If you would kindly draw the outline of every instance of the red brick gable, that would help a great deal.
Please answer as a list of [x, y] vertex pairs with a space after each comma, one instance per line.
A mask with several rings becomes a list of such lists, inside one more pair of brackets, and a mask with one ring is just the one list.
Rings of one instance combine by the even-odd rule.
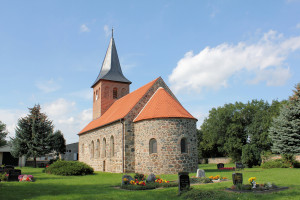
[[158, 88], [151, 98], [139, 114], [134, 120], [133, 122], [135, 122], [147, 119], [162, 118], [185, 118], [196, 119], [176, 100], [163, 88]]
[[82, 134], [86, 132], [100, 127], [111, 123], [121, 119], [125, 117], [139, 101], [147, 92], [159, 78], [158, 78], [154, 80], [145, 85], [131, 93], [130, 93], [114, 102], [111, 106], [101, 117], [90, 122], [85, 128], [80, 131], [78, 135]]

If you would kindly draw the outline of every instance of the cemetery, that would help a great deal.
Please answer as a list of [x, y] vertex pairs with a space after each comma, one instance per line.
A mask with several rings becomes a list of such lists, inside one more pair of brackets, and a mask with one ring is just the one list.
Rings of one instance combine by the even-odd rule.
[[[216, 164], [200, 164], [197, 173], [161, 174], [157, 175], [153, 174], [137, 174], [131, 173], [127, 174], [103, 172], [95, 172], [90, 175], [68, 176], [56, 175], [43, 172], [43, 168], [37, 168], [25, 167], [21, 168], [22, 176], [17, 176], [17, 180], [4, 182], [0, 182], [0, 199], [67, 199], [65, 198], [79, 199], [88, 197], [90, 199], [189, 199], [274, 199], [278, 198], [283, 199], [298, 199], [300, 192], [299, 180], [300, 176], [299, 169], [295, 168], [275, 168], [271, 169], [255, 168], [247, 168], [237, 171], [219, 170]], [[29, 178], [35, 180], [31, 182], [20, 181], [24, 179], [25, 174], [25, 179]], [[229, 167], [236, 167], [236, 164], [225, 164]], [[254, 180], [257, 188], [253, 188]], [[237, 176], [241, 173], [242, 177]]]

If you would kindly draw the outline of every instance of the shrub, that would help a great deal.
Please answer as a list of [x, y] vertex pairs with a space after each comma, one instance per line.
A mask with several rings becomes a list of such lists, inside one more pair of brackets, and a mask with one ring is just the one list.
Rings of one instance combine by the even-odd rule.
[[273, 168], [287, 168], [291, 167], [291, 164], [284, 162], [284, 160], [282, 159], [277, 159], [275, 160], [271, 160], [266, 162], [261, 165], [261, 167], [266, 169]]
[[246, 167], [252, 168], [252, 166], [257, 165], [259, 165], [261, 163], [261, 159], [260, 152], [259, 153], [257, 146], [253, 144], [247, 144], [243, 146], [242, 151], [242, 163], [243, 163], [248, 166]]
[[45, 172], [48, 173], [58, 175], [68, 176], [77, 175], [82, 175], [93, 174], [93, 168], [92, 168], [86, 164], [78, 161], [64, 161], [60, 160], [53, 163], [53, 164], [46, 168]]

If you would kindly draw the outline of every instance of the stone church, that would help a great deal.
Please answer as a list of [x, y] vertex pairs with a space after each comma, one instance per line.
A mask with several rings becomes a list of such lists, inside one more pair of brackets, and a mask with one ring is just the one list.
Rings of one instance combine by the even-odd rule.
[[132, 172], [148, 174], [152, 173], [157, 174], [173, 174], [182, 171], [195, 172], [198, 165], [197, 148], [196, 125], [197, 119], [192, 116], [180, 103], [160, 76], [136, 90], [130, 93], [130, 86], [131, 82], [123, 75], [118, 56], [113, 35], [112, 35], [100, 72], [92, 86], [93, 90], [93, 119], [84, 129], [79, 132], [79, 161], [84, 162], [93, 167], [95, 171], [102, 171], [120, 173], [127, 173]]

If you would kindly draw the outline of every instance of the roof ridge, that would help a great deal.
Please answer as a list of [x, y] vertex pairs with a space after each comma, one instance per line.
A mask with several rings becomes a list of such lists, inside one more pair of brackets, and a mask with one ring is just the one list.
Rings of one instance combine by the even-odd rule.
[[161, 87], [159, 87], [153, 94], [147, 102], [139, 113], [133, 120], [134, 122], [138, 117], [141, 113], [142, 113], [144, 109], [148, 104], [157, 92], [159, 89], [165, 89]]
[[163, 118], [188, 118], [198, 120], [190, 114], [168, 91], [164, 88], [158, 88], [157, 90], [149, 100], [139, 114], [132, 122], [136, 122], [148, 119]]

